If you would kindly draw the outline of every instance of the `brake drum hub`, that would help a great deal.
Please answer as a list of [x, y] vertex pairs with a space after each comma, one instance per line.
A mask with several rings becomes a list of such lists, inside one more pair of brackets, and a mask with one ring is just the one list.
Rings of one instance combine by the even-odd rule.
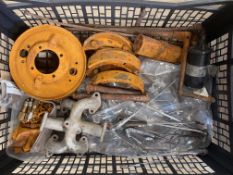
[[[10, 71], [13, 78], [17, 85], [24, 91], [35, 98], [45, 100], [60, 99], [74, 92], [80, 85], [85, 76], [86, 64], [86, 59], [84, 51], [78, 39], [70, 32], [62, 28], [49, 25], [44, 25], [32, 28], [23, 33], [16, 41], [10, 53]], [[39, 56], [44, 54], [51, 57], [43, 58], [39, 58]]]

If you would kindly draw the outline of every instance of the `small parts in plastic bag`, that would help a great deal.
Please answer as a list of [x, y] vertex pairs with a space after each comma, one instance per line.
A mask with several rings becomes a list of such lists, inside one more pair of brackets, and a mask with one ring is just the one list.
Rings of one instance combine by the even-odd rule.
[[35, 100], [31, 98], [27, 98], [25, 102], [21, 111], [20, 112], [18, 117], [22, 125], [23, 126], [29, 128], [39, 128], [40, 126], [41, 121], [45, 113], [49, 113], [51, 112], [53, 108], [53, 104], [49, 103], [46, 103]]
[[18, 115], [18, 118], [20, 122], [17, 127], [13, 130], [12, 137], [12, 142], [11, 146], [13, 149], [15, 153], [28, 152], [30, 151], [32, 146], [36, 140], [40, 132], [40, 127], [42, 119], [44, 115], [50, 113], [53, 109], [53, 104], [51, 103], [47, 103], [35, 100], [31, 98], [27, 98], [29, 99], [26, 99], [21, 110]]
[[20, 124], [19, 124], [15, 130], [13, 131], [12, 136], [12, 142], [13, 142], [11, 146], [13, 149], [15, 153], [29, 152], [31, 150], [32, 146], [35, 142], [39, 134], [40, 133], [39, 128], [26, 128]]

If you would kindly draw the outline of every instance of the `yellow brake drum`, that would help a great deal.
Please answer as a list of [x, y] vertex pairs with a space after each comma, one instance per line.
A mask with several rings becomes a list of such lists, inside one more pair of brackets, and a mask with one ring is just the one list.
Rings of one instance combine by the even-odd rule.
[[[18, 87], [34, 98], [45, 100], [60, 99], [74, 92], [80, 85], [85, 76], [86, 64], [86, 59], [84, 51], [78, 39], [70, 32], [62, 28], [49, 25], [43, 25], [29, 29], [18, 38], [14, 44], [10, 54], [10, 59], [9, 61], [11, 74]], [[46, 60], [38, 57], [42, 54], [46, 54], [53, 55]], [[51, 64], [49, 68], [44, 68], [45, 66]]]

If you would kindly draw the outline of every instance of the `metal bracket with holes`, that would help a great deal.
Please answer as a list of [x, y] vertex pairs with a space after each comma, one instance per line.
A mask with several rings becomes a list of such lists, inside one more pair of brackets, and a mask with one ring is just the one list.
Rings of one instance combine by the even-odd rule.
[[102, 126], [86, 121], [82, 120], [82, 114], [85, 110], [89, 110], [89, 114], [93, 114], [101, 107], [101, 100], [100, 93], [95, 92], [90, 98], [86, 98], [76, 102], [68, 99], [63, 101], [61, 105], [65, 108], [71, 109], [70, 116], [65, 120], [54, 118], [50, 118], [44, 117], [41, 126], [41, 131], [45, 128], [57, 131], [65, 132], [64, 138], [61, 142], [55, 134], [48, 140], [46, 147], [47, 155], [57, 154], [67, 152], [72, 152], [78, 154], [83, 154], [88, 151], [88, 137], [82, 136], [77, 142], [76, 135], [78, 134], [95, 136], [101, 138], [103, 138], [105, 131]]

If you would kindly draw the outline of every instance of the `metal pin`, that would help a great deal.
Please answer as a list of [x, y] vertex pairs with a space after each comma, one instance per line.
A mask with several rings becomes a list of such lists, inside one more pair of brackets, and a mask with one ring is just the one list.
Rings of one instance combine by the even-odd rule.
[[[123, 120], [122, 120], [115, 125], [112, 129], [113, 130], [119, 129], [121, 127], [131, 119], [137, 114], [139, 113], [142, 108], [140, 108], [140, 109], [135, 112], [135, 113], [128, 117]], [[174, 80], [167, 86], [161, 91], [152, 99], [148, 102], [148, 105], [154, 100], [160, 96], [165, 91], [173, 85], [177, 80], [176, 78], [175, 80]]]
[[172, 116], [161, 111], [156, 109], [149, 106], [147, 106], [148, 108], [166, 117], [170, 119], [175, 121], [180, 122], [180, 120]]

